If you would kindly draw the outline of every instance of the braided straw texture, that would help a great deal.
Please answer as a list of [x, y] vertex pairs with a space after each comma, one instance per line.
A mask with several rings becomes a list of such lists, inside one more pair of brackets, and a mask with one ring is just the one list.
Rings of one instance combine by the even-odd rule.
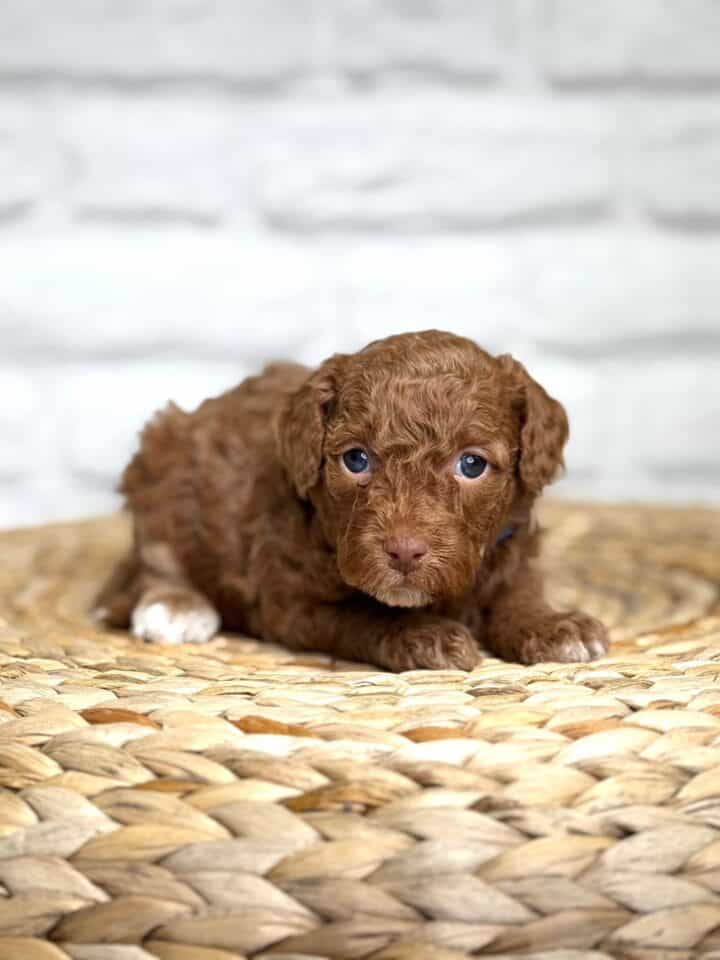
[[157, 648], [95, 629], [84, 615], [94, 591], [128, 540], [127, 524], [120, 518], [3, 534], [0, 583], [0, 960], [212, 960], [318, 958], [394, 960], [456, 960], [469, 956], [566, 960], [720, 958], [720, 512], [552, 505], [545, 506], [548, 591], [560, 606], [582, 605], [614, 628], [612, 655], [597, 663], [524, 667], [488, 659], [472, 673], [418, 671], [396, 676], [322, 657], [294, 654], [256, 641], [222, 637], [203, 647]]

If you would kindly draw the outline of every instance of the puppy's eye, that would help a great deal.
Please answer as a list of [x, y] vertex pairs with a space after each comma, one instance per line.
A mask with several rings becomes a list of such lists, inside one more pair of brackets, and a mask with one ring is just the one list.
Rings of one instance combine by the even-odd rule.
[[455, 469], [455, 474], [468, 479], [477, 479], [483, 475], [488, 467], [488, 463], [486, 459], [477, 453], [466, 452], [461, 455], [456, 464]]
[[343, 453], [341, 459], [346, 469], [353, 474], [357, 474], [368, 473], [370, 469], [370, 460], [367, 452], [360, 448], [353, 448]]

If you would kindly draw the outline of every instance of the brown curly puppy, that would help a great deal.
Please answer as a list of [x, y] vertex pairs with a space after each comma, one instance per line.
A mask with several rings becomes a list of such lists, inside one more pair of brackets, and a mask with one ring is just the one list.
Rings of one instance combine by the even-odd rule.
[[121, 487], [134, 518], [135, 547], [99, 596], [100, 616], [115, 627], [131, 624], [135, 635], [158, 642], [207, 641], [221, 625], [296, 648], [318, 650], [396, 670], [419, 668], [472, 668], [479, 659], [479, 644], [501, 657], [530, 663], [542, 660], [581, 661], [599, 657], [607, 648], [606, 631], [598, 621], [581, 613], [558, 613], [544, 603], [539, 576], [529, 566], [538, 542], [532, 516], [533, 501], [560, 469], [568, 429], [565, 411], [509, 356], [493, 357], [467, 339], [431, 330], [376, 341], [355, 355], [334, 355], [313, 372], [297, 365], [275, 365], [189, 414], [171, 405], [145, 427], [140, 449], [124, 473]]

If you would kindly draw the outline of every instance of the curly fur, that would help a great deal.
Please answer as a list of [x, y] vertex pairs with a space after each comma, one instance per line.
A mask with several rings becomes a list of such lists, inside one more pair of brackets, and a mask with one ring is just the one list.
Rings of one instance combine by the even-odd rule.
[[[139, 451], [124, 472], [121, 487], [134, 520], [134, 546], [98, 599], [105, 621], [116, 626], [135, 625], [136, 633], [150, 640], [208, 639], [218, 624], [295, 648], [314, 649], [396, 670], [419, 668], [473, 668], [481, 645], [499, 656], [524, 662], [591, 659], [607, 649], [605, 630], [597, 621], [581, 613], [557, 613], [543, 602], [541, 580], [530, 564], [539, 540], [531, 512], [536, 497], [560, 470], [568, 429], [565, 411], [509, 356], [493, 357], [469, 340], [430, 330], [376, 341], [354, 355], [334, 355], [313, 372], [294, 364], [276, 364], [188, 414], [171, 404], [145, 426]], [[426, 554], [407, 572], [389, 563], [388, 538], [399, 534], [421, 540]], [[471, 482], [458, 477], [452, 466], [467, 447], [481, 449], [491, 465], [484, 476]], [[370, 477], [356, 477], [342, 467], [342, 453], [355, 446], [368, 450], [373, 464]], [[513, 536], [499, 536], [511, 525]]]

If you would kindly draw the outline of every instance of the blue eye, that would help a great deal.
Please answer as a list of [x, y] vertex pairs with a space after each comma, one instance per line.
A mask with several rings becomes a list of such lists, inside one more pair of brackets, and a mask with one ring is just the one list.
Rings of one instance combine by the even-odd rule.
[[370, 465], [369, 457], [366, 451], [360, 448], [354, 448], [345, 452], [342, 456], [342, 460], [345, 466], [350, 473], [357, 474], [365, 473], [369, 471]]
[[476, 479], [483, 475], [487, 468], [488, 464], [487, 460], [478, 454], [470, 453], [463, 453], [458, 460], [455, 471], [455, 473], [468, 479]]

